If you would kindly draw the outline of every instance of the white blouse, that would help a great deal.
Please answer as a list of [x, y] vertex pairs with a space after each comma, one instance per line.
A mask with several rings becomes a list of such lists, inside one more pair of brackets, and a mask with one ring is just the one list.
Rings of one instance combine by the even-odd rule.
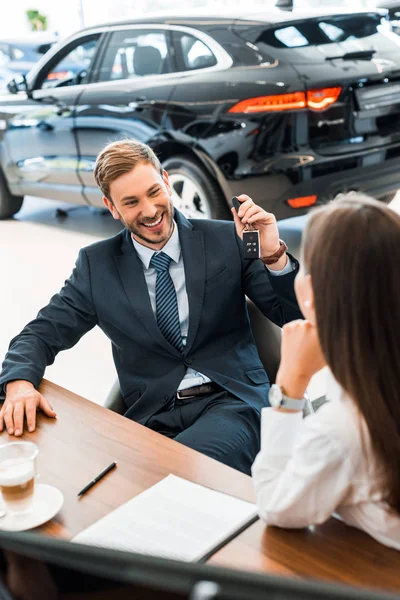
[[327, 397], [330, 401], [322, 406], [317, 412], [302, 420], [302, 413], [286, 413], [267, 408], [262, 409], [261, 436], [261, 449], [252, 467], [252, 473], [259, 514], [269, 525], [291, 528], [300, 528], [325, 522], [333, 513], [348, 524], [363, 530], [385, 545], [400, 550], [400, 516], [390, 511], [382, 500], [381, 477], [382, 471], [376, 461], [371, 445], [371, 440], [364, 420], [359, 414], [355, 405], [328, 371], [327, 376]]

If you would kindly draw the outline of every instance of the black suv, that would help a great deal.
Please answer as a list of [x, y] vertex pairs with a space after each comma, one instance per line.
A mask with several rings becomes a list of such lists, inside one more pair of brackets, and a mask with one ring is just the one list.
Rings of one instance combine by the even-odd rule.
[[[388, 201], [400, 186], [400, 44], [383, 15], [377, 11], [348, 14], [300, 15], [275, 9], [267, 15], [251, 15], [245, 18], [198, 17], [194, 18], [161, 18], [87, 28], [52, 48], [22, 81], [12, 80], [8, 89], [15, 94], [0, 97], [0, 218], [10, 217], [20, 209], [24, 194], [100, 207], [103, 201], [92, 176], [96, 155], [108, 141], [132, 137], [152, 145], [171, 176], [177, 206], [190, 217], [228, 218], [232, 195], [246, 193], [279, 218], [296, 216], [346, 190], [361, 190]], [[59, 81], [60, 63], [67, 61], [79, 62], [81, 69]]]

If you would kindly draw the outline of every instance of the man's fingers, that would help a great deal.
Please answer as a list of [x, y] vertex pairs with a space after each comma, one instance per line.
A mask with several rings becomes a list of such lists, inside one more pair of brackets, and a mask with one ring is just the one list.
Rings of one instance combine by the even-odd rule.
[[27, 402], [25, 410], [26, 414], [27, 426], [29, 432], [33, 432], [35, 430], [36, 424], [36, 417], [37, 407], [35, 402]]
[[39, 403], [39, 407], [47, 416], [52, 417], [56, 417], [56, 413], [50, 403], [42, 396], [41, 397]]
[[14, 405], [13, 417], [14, 423], [14, 433], [17, 437], [18, 436], [22, 435], [23, 431], [24, 419], [25, 412], [24, 405], [22, 402], [16, 402]]
[[244, 226], [241, 221], [237, 214], [236, 210], [233, 208], [231, 212], [232, 212], [233, 217], [237, 233], [239, 237], [242, 237], [242, 233], [244, 229]]
[[13, 435], [14, 431], [13, 410], [13, 406], [12, 404], [8, 404], [5, 408], [4, 413], [4, 419], [5, 425], [9, 434]]
[[246, 211], [243, 215], [242, 218], [242, 222], [245, 223], [250, 222], [251, 217], [258, 214], [260, 218], [261, 214], [264, 217], [265, 213], [261, 208], [256, 205], [252, 204]]
[[238, 196], [237, 197], [241, 205], [245, 203], [246, 201], [250, 201], [253, 202], [251, 198], [249, 196], [245, 194], [242, 194]]
[[275, 223], [275, 216], [270, 213], [268, 213], [259, 207], [256, 207], [257, 209], [250, 217], [248, 220], [249, 224], [258, 221], [262, 222], [261, 221], [265, 224], [268, 224]]
[[[238, 213], [239, 218], [243, 218], [244, 215], [249, 208], [254, 205], [253, 201], [249, 198], [246, 196], [248, 199], [241, 203]], [[244, 197], [240, 195], [239, 199]]]
[[0, 432], [2, 432], [4, 428], [4, 403], [0, 411]]

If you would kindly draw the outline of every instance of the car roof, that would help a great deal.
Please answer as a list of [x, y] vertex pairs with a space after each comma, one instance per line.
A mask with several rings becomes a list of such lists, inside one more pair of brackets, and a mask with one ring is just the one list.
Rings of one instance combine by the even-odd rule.
[[245, 24], [253, 21], [269, 24], [276, 24], [281, 22], [294, 21], [314, 18], [319, 16], [354, 15], [381, 13], [386, 12], [379, 8], [370, 10], [366, 9], [355, 10], [345, 9], [341, 7], [325, 8], [288, 11], [273, 7], [267, 11], [239, 12], [233, 11], [229, 17], [224, 17], [217, 15], [194, 12], [185, 17], [179, 16], [179, 12], [175, 16], [172, 12], [160, 14], [154, 13], [142, 18], [105, 23], [84, 29], [83, 32], [89, 32], [100, 28], [117, 27], [133, 25], [152, 24], [175, 25], [204, 28], [214, 25], [228, 26], [241, 23]]

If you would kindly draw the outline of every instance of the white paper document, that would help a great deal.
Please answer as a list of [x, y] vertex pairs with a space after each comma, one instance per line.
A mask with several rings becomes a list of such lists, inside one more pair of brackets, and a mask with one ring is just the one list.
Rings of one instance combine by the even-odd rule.
[[161, 481], [124, 504], [107, 515], [76, 536], [72, 541], [92, 545], [185, 561], [198, 561], [207, 556], [222, 543], [255, 519], [257, 512], [255, 505], [228, 495], [191, 482], [173, 475], [169, 475]]

